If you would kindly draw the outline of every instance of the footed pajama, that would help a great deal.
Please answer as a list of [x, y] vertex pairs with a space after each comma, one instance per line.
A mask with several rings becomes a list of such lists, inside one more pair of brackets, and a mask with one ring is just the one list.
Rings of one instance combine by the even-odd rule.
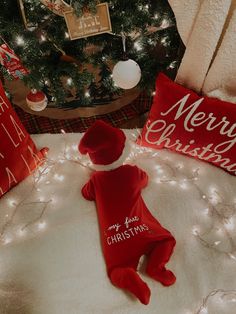
[[83, 187], [82, 192], [83, 196], [88, 200], [92, 200], [96, 201], [98, 217], [100, 228], [102, 247], [107, 269], [108, 276], [113, 284], [118, 287], [129, 291], [135, 296], [144, 304], [148, 304], [150, 296], [150, 290], [146, 283], [141, 279], [136, 270], [141, 256], [146, 254], [147, 260], [146, 273], [153, 279], [158, 281], [167, 286], [172, 285], [175, 281], [175, 276], [171, 271], [166, 269], [165, 265], [169, 260], [176, 242], [174, 238], [152, 215], [146, 206], [141, 195], [141, 190], [147, 185], [148, 179], [147, 174], [136, 166], [125, 165], [113, 170], [107, 171], [97, 171], [93, 173], [88, 183]]

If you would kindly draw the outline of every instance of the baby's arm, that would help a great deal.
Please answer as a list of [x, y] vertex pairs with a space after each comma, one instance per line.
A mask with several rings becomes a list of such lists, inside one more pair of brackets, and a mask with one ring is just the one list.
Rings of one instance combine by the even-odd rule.
[[84, 198], [90, 201], [96, 200], [95, 199], [95, 195], [94, 186], [92, 180], [90, 179], [83, 187], [81, 191]]

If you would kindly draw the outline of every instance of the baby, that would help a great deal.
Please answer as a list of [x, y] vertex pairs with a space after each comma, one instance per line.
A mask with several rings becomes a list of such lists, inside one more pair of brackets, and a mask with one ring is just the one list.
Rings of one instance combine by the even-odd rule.
[[140, 277], [137, 272], [137, 267], [141, 256], [146, 254], [147, 260], [146, 273], [152, 278], [167, 286], [174, 284], [176, 277], [171, 271], [166, 269], [165, 265], [169, 260], [176, 242], [174, 238], [169, 231], [162, 227], [161, 225], [152, 215], [145, 204], [140, 191], [147, 186], [148, 180], [147, 174], [136, 166], [126, 165], [122, 165], [125, 153], [125, 147], [126, 137], [122, 130], [115, 128], [98, 119], [87, 131], [82, 138], [79, 145], [79, 150], [81, 154], [88, 154], [97, 171], [93, 172], [90, 179], [82, 189], [82, 193], [85, 199], [96, 202], [98, 219], [99, 221], [102, 247], [107, 269], [107, 273], [112, 283], [118, 287], [127, 290], [137, 297], [144, 304], [148, 304], [150, 297], [150, 290], [148, 286]]

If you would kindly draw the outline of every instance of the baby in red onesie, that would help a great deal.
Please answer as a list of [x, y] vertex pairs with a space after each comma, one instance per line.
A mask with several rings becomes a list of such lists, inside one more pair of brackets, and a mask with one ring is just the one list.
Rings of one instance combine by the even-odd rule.
[[98, 219], [99, 221], [102, 247], [107, 269], [108, 276], [113, 284], [118, 287], [127, 290], [133, 294], [144, 304], [148, 304], [150, 297], [150, 290], [146, 283], [141, 279], [136, 270], [141, 256], [146, 254], [147, 260], [146, 273], [152, 278], [160, 282], [166, 286], [172, 285], [176, 280], [175, 276], [171, 271], [166, 269], [165, 265], [169, 260], [176, 242], [174, 238], [169, 231], [162, 227], [160, 223], [154, 218], [146, 206], [140, 192], [148, 184], [148, 176], [144, 171], [135, 166], [127, 165], [116, 166], [121, 162], [125, 145], [126, 137], [122, 130], [115, 128], [98, 119], [87, 131], [82, 138], [79, 145], [79, 151], [83, 154], [88, 154], [92, 162], [100, 170], [93, 172], [89, 181], [82, 188], [82, 195], [88, 200], [96, 202]]

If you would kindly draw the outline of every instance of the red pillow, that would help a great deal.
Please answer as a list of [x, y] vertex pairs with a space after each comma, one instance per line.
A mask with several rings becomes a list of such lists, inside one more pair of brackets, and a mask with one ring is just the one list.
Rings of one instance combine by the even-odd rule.
[[149, 116], [138, 141], [140, 145], [146, 146], [158, 149], [167, 148], [179, 153], [182, 153], [212, 163], [221, 168], [236, 176], [236, 104], [231, 103], [212, 98], [199, 96], [194, 92], [182, 86], [175, 83], [163, 74], [159, 74], [156, 83], [156, 93]]
[[9, 189], [17, 184], [30, 174], [41, 162], [42, 164], [47, 149], [45, 148], [40, 151], [37, 150], [34, 143], [17, 116], [5, 94], [2, 84], [0, 83], [0, 197], [9, 190]]

